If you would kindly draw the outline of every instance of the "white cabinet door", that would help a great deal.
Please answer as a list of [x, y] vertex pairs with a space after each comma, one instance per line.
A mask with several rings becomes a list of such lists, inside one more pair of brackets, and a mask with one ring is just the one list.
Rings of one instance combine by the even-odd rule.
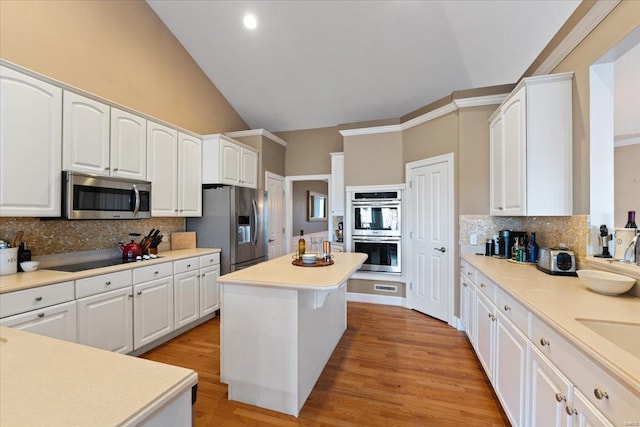
[[219, 307], [219, 287], [217, 281], [220, 274], [220, 266], [216, 265], [211, 267], [200, 269], [200, 317], [203, 317], [216, 311]]
[[189, 272], [180, 274], [174, 276], [174, 324], [176, 329], [191, 323], [199, 318], [199, 310], [200, 304], [199, 299], [198, 272]]
[[240, 184], [241, 178], [241, 154], [242, 148], [234, 143], [221, 139], [220, 142], [220, 165], [219, 165], [221, 173], [220, 175], [221, 183], [225, 184], [234, 185]]
[[331, 180], [330, 197], [329, 202], [331, 206], [331, 212], [333, 216], [344, 216], [345, 202], [344, 168], [344, 153], [330, 153], [331, 157]]
[[526, 99], [526, 88], [522, 87], [503, 107], [503, 138], [504, 156], [502, 165], [504, 173], [503, 188], [503, 194], [504, 214], [512, 216], [526, 215]]
[[468, 329], [469, 321], [469, 316], [470, 312], [469, 310], [470, 302], [468, 299], [468, 289], [470, 285], [467, 283], [465, 277], [461, 275], [460, 282], [460, 320], [465, 329], [468, 336], [469, 334], [469, 327]]
[[495, 333], [495, 363], [493, 383], [496, 393], [502, 404], [504, 410], [513, 426], [525, 426], [527, 385], [528, 340], [500, 311], [496, 310]]
[[174, 329], [174, 319], [173, 310], [174, 306], [173, 291], [173, 276], [171, 276], [140, 284], [134, 286], [134, 348], [137, 349], [173, 331]]
[[110, 155], [109, 151], [110, 139], [110, 107], [105, 104], [69, 91], [64, 91], [63, 136], [63, 170], [70, 170], [85, 173], [106, 176], [110, 176]]
[[54, 338], [60, 339], [72, 342], [77, 342], [76, 315], [76, 300], [4, 318], [0, 321], [0, 325]]
[[[568, 407], [567, 412], [572, 412], [568, 426], [571, 427], [614, 427], [614, 425], [607, 420], [587, 399], [580, 391], [574, 388], [573, 393], [572, 406]], [[631, 424], [638, 423], [637, 419], [631, 420]]]
[[241, 153], [241, 168], [240, 185], [245, 187], [256, 188], [258, 187], [258, 153], [254, 151], [242, 148]]
[[110, 151], [111, 175], [129, 179], [146, 180], [147, 176], [147, 157], [146, 120], [141, 117], [135, 115], [115, 108], [111, 108], [111, 126]]
[[148, 121], [147, 126], [148, 180], [152, 182], [152, 216], [178, 216], [177, 179], [178, 175], [177, 146], [177, 131], [162, 125]]
[[202, 215], [202, 143], [200, 139], [181, 133], [178, 134], [178, 175], [177, 186], [179, 215], [193, 217]]
[[133, 301], [132, 286], [84, 298], [77, 299], [78, 343], [110, 351], [126, 354], [133, 351]]
[[566, 377], [559, 372], [534, 346], [530, 346], [530, 372], [529, 399], [528, 409], [529, 427], [561, 427], [567, 425], [567, 414], [565, 410], [572, 386]]
[[495, 330], [494, 326], [495, 318], [493, 305], [481, 292], [476, 290], [475, 308], [476, 314], [476, 344], [475, 342], [477, 356], [483, 367], [489, 380], [493, 383], [493, 378], [494, 338]]
[[0, 216], [58, 217], [61, 213], [62, 117], [62, 89], [2, 66], [0, 66], [0, 155]]
[[503, 215], [504, 207], [504, 149], [503, 126], [503, 118], [502, 114], [498, 114], [490, 123], [490, 212], [491, 215]]

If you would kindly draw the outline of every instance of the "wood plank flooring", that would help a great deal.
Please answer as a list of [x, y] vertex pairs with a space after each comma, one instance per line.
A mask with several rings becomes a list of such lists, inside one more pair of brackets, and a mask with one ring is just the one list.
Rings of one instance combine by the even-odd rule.
[[508, 421], [497, 400], [464, 334], [439, 321], [414, 311], [398, 307], [348, 302], [348, 327], [300, 413], [299, 418], [227, 400], [227, 385], [220, 383], [219, 342], [219, 316], [205, 323], [142, 356], [147, 359], [189, 368], [198, 372], [199, 380], [196, 408], [196, 427], [248, 425], [279, 426], [509, 426]]

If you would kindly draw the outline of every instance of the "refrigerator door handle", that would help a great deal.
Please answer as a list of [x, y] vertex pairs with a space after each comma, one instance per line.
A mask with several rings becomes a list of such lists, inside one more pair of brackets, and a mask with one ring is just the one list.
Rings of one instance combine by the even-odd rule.
[[252, 241], [254, 245], [254, 247], [257, 243], [258, 232], [257, 228], [258, 224], [258, 210], [256, 201], [253, 198], [252, 203], [252, 212], [253, 210], [252, 221], [253, 222], [251, 225], [253, 232]]

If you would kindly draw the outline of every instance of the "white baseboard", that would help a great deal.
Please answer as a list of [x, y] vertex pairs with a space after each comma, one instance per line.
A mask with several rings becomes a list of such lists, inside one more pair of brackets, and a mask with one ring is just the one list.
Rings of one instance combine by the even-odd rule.
[[462, 320], [458, 317], [455, 317], [455, 321], [456, 329], [460, 331], [465, 331], [465, 328], [461, 321]]
[[405, 300], [404, 298], [395, 296], [388, 296], [373, 294], [353, 293], [347, 292], [347, 301], [361, 302], [374, 304], [389, 305], [406, 307]]

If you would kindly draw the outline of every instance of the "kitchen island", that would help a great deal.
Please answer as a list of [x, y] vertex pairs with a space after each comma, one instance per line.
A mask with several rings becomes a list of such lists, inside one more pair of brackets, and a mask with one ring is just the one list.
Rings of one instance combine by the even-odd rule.
[[366, 255], [358, 253], [335, 253], [333, 265], [321, 267], [293, 266], [291, 254], [222, 276], [217, 280], [220, 284], [221, 306], [221, 382], [228, 384], [229, 399], [297, 416], [346, 328], [346, 280], [366, 261]]
[[0, 426], [15, 426], [25, 425], [44, 426], [118, 426], [147, 424], [152, 425], [181, 426], [192, 425], [192, 390], [197, 382], [197, 373], [191, 370], [150, 361], [0, 326]]

